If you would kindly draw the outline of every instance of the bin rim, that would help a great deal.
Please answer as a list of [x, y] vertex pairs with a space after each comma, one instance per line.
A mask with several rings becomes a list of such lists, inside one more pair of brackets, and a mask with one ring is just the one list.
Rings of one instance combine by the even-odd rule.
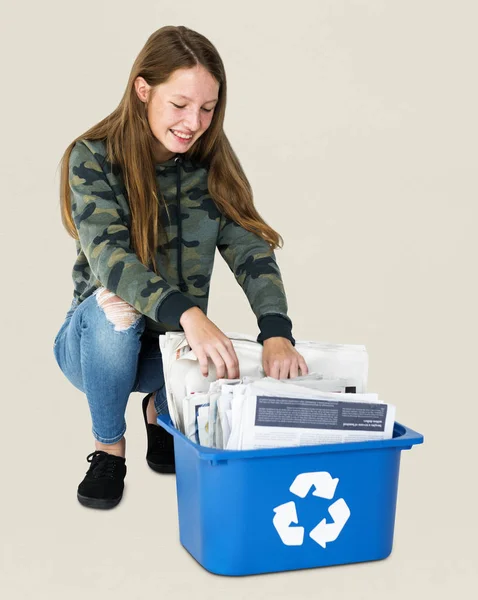
[[396, 421], [394, 423], [393, 438], [385, 440], [376, 440], [314, 445], [244, 450], [229, 450], [202, 446], [190, 440], [181, 432], [174, 427], [169, 414], [164, 414], [157, 417], [157, 423], [170, 433], [176, 438], [180, 438], [183, 442], [190, 445], [195, 451], [199, 459], [214, 462], [222, 462], [230, 460], [286, 456], [294, 456], [353, 451], [366, 451], [377, 449], [398, 448], [402, 450], [409, 449], [414, 445], [423, 443], [425, 437], [416, 431]]

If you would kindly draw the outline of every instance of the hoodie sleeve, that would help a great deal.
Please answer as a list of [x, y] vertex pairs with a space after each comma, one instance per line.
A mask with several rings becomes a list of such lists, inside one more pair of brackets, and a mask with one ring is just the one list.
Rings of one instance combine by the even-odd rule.
[[122, 209], [102, 167], [103, 158], [89, 149], [83, 142], [78, 141], [72, 149], [69, 164], [69, 185], [71, 192], [71, 205], [72, 215], [79, 237], [79, 242], [90, 266], [92, 272], [102, 285], [132, 306], [141, 313], [158, 322], [182, 329], [178, 321], [184, 311], [196, 305], [176, 287], [168, 284], [166, 280], [144, 265], [130, 246], [130, 232]]
[[221, 214], [217, 248], [242, 288], [257, 319], [257, 323], [260, 331], [257, 341], [262, 344], [265, 339], [278, 336], [288, 338], [295, 347], [295, 340], [292, 335], [292, 320], [287, 316], [288, 305], [279, 267], [276, 261], [275, 253], [266, 241], [256, 234], [245, 229], [223, 214]]

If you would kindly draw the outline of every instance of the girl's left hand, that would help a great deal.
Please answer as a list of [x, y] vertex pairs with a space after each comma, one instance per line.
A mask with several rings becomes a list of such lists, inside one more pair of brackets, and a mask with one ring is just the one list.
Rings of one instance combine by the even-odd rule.
[[295, 378], [299, 376], [299, 368], [302, 376], [308, 374], [308, 367], [303, 357], [295, 348], [289, 339], [282, 337], [273, 337], [264, 340], [263, 345], [262, 362], [265, 375], [279, 379]]

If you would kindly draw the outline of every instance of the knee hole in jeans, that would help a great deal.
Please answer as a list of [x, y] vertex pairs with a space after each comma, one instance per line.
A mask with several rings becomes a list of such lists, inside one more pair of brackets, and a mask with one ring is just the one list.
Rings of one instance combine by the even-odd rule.
[[115, 331], [122, 331], [126, 330], [135, 324], [141, 317], [141, 313], [128, 303], [104, 287], [100, 287], [96, 292], [96, 296], [98, 304], [104, 310], [106, 318], [115, 325]]

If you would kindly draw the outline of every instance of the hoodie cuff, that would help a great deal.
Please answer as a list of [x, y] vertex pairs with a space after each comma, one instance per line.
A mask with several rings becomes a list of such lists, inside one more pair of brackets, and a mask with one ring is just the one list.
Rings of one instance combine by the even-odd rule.
[[259, 318], [258, 325], [260, 329], [260, 333], [258, 336], [256, 341], [262, 344], [267, 339], [273, 337], [283, 337], [289, 339], [294, 347], [295, 345], [295, 340], [292, 335], [292, 323], [289, 318], [278, 314], [271, 315], [266, 315]]
[[168, 296], [159, 306], [157, 310], [157, 321], [172, 327], [178, 328], [180, 331], [184, 331], [179, 321], [183, 313], [187, 310], [193, 307], [201, 308], [180, 292], [175, 291]]

